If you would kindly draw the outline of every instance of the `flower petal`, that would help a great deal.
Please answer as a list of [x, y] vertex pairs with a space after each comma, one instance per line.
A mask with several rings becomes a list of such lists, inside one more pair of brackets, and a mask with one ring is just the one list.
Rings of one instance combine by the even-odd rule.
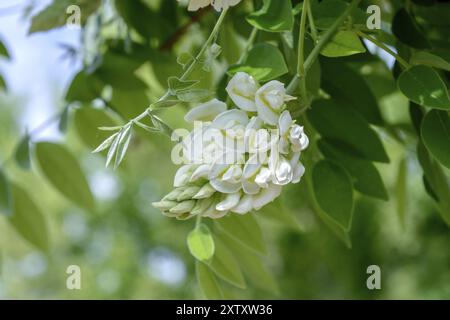
[[189, 180], [191, 176], [191, 170], [192, 170], [194, 166], [190, 164], [186, 165], [184, 165], [178, 169], [175, 175], [174, 180], [174, 184], [173, 182], [174, 187], [180, 187], [185, 185]]
[[296, 183], [300, 182], [302, 176], [303, 176], [305, 172], [305, 168], [302, 163], [298, 163], [294, 168], [294, 172], [292, 180], [292, 183]]
[[283, 111], [279, 119], [278, 124], [281, 137], [282, 136], [284, 136], [289, 130], [293, 122], [292, 119], [290, 112], [288, 110], [284, 110], [286, 111]]
[[255, 80], [251, 76], [246, 73], [242, 72], [237, 72], [232, 78], [227, 85], [226, 90], [231, 99], [235, 104], [239, 108], [245, 111], [256, 111], [255, 98], [255, 94], [258, 88], [258, 85]]
[[193, 108], [186, 114], [184, 118], [186, 122], [203, 121], [211, 121], [218, 115], [223, 112], [227, 110], [227, 107], [225, 103], [216, 99], [212, 99], [212, 100], [197, 106]]
[[223, 112], [216, 116], [212, 123], [212, 126], [219, 129], [228, 129], [238, 124], [245, 126], [248, 122], [249, 120], [246, 112], [241, 110], [235, 109], [234, 109]]
[[245, 193], [251, 195], [258, 194], [260, 190], [260, 186], [254, 182], [253, 182], [249, 180], [243, 180], [242, 183], [242, 187]]
[[242, 197], [237, 205], [230, 210], [233, 212], [239, 214], [245, 214], [251, 211], [253, 207], [253, 196], [247, 194]]
[[280, 195], [282, 188], [283, 187], [274, 184], [270, 184], [268, 188], [262, 189], [261, 192], [257, 195], [253, 196], [253, 207], [256, 211], [260, 209], [267, 204], [271, 202]]
[[221, 211], [227, 211], [234, 207], [238, 204], [241, 197], [241, 195], [238, 191], [238, 193], [229, 194], [224, 197], [223, 201], [219, 202], [216, 206], [216, 210]]
[[211, 180], [210, 179], [210, 183], [213, 188], [219, 192], [228, 194], [238, 192], [241, 188], [241, 183], [233, 183], [227, 182], [216, 178]]

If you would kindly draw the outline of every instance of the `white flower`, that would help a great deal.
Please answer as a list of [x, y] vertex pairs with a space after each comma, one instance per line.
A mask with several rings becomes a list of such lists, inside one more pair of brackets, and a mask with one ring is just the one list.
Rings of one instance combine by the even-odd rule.
[[216, 99], [213, 99], [196, 107], [192, 109], [186, 114], [184, 118], [186, 122], [203, 121], [210, 121], [214, 119], [218, 115], [223, 112], [227, 110], [227, 107], [225, 103]]
[[272, 173], [267, 167], [262, 167], [259, 172], [256, 176], [255, 179], [255, 183], [259, 186], [263, 188], [267, 188], [269, 183], [272, 179], [273, 178]]
[[213, 6], [216, 11], [220, 11], [224, 9], [226, 9], [231, 6], [234, 6], [240, 2], [242, 0], [191, 0], [189, 1], [188, 10], [191, 11], [196, 11], [200, 9], [209, 5], [213, 5]]
[[253, 77], [243, 72], [237, 72], [232, 78], [229, 82], [226, 88], [228, 94], [231, 99], [237, 107], [243, 110], [251, 112], [256, 111], [255, 98], [256, 91], [258, 90], [258, 85]]
[[301, 126], [297, 125], [293, 125], [290, 130], [289, 133], [289, 139], [292, 145], [292, 150], [295, 152], [302, 151], [307, 148], [309, 144], [309, 140], [305, 133], [304, 132], [304, 128]]
[[283, 83], [274, 80], [267, 83], [257, 90], [255, 100], [258, 116], [266, 123], [272, 125], [277, 125], [280, 113], [284, 107], [286, 101], [291, 100], [295, 98], [286, 94], [286, 91]]
[[[167, 216], [185, 219], [198, 215], [215, 219], [225, 216], [231, 212], [241, 214], [260, 209], [278, 197], [284, 185], [299, 182], [305, 171], [300, 159], [301, 152], [308, 146], [309, 141], [302, 126], [296, 124], [288, 110], [285, 110], [285, 102], [293, 98], [285, 93], [284, 85], [277, 81], [271, 81], [258, 89], [258, 84], [246, 73], [237, 73], [227, 86], [227, 91], [231, 98], [239, 109], [226, 110], [226, 104], [215, 99], [194, 108], [184, 117], [189, 122], [199, 121], [194, 123], [194, 128], [183, 141], [183, 153], [187, 163], [178, 170], [174, 179], [175, 189], [154, 205]], [[258, 115], [253, 115], [256, 110]]]

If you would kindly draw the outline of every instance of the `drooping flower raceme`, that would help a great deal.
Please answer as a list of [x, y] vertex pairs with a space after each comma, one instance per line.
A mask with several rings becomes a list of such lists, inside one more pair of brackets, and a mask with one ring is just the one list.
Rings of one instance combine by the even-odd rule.
[[242, 0], [189, 0], [188, 9], [190, 11], [196, 11], [200, 9], [209, 5], [212, 5], [216, 11], [221, 11], [221, 10], [229, 8], [229, 7], [237, 5]]
[[305, 170], [300, 161], [301, 152], [307, 148], [309, 141], [302, 127], [295, 123], [286, 107], [286, 102], [295, 98], [286, 94], [284, 84], [278, 81], [271, 81], [261, 86], [248, 74], [239, 71], [229, 82], [226, 91], [237, 108], [228, 110], [224, 102], [214, 99], [192, 109], [186, 114], [185, 120], [194, 124], [194, 129], [181, 141], [184, 165], [179, 168], [174, 179], [174, 190], [153, 205], [162, 210], [164, 214], [181, 219], [185, 219], [198, 215], [213, 218], [219, 218], [229, 213], [244, 214], [254, 210], [258, 210], [279, 196], [284, 185], [299, 182]]

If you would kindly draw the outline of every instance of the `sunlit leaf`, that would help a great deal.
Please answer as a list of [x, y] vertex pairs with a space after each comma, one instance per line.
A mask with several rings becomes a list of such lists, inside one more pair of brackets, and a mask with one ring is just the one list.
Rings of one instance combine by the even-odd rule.
[[278, 77], [288, 72], [288, 70], [282, 54], [277, 47], [267, 43], [261, 43], [256, 45], [250, 50], [244, 63], [230, 67], [228, 73], [232, 75], [238, 72], [245, 72], [251, 75], [256, 79], [262, 81], [267, 81]]
[[404, 95], [414, 102], [423, 106], [446, 110], [450, 110], [450, 100], [448, 91], [445, 84], [437, 72], [428, 66], [418, 65], [405, 70], [398, 78], [398, 86]]
[[361, 41], [358, 36], [354, 32], [350, 31], [340, 31], [334, 36], [326, 46], [322, 49], [321, 54], [328, 57], [336, 57], [347, 56], [359, 53], [362, 53], [366, 51], [365, 47], [362, 45]]

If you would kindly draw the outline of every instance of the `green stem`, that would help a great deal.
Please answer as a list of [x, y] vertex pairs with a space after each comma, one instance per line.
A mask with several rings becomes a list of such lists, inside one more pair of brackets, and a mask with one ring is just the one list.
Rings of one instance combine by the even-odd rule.
[[362, 0], [353, 0], [343, 13], [332, 25], [320, 38], [319, 42], [317, 44], [311, 52], [305, 61], [304, 67], [306, 72], [308, 71], [319, 54], [326, 45], [327, 45], [329, 40], [333, 37], [338, 28], [343, 22], [357, 6]]
[[255, 40], [258, 32], [258, 30], [255, 26], [252, 30], [246, 43], [246, 45], [243, 52], [238, 61], [237, 64], [239, 64], [243, 63]]
[[202, 218], [203, 217], [199, 214], [198, 216], [197, 214], [196, 223], [196, 227], [198, 228], [200, 226]]
[[[328, 42], [333, 36], [339, 27], [343, 22], [357, 6], [362, 0], [353, 0], [351, 3], [342, 14], [332, 25], [320, 38], [317, 44], [308, 56], [304, 63], [305, 76], [309, 70], [316, 59], [322, 50], [328, 43]], [[297, 74], [291, 81], [287, 89], [288, 93], [292, 93], [297, 86], [300, 78]]]
[[316, 29], [312, 12], [310, 3], [308, 2], [307, 8], [308, 22], [311, 29], [311, 34], [315, 44], [316, 40], [317, 42], [318, 36], [317, 29]]
[[304, 64], [304, 46], [305, 34], [307, 14], [307, 8], [309, 5], [309, 0], [304, 0], [303, 4], [301, 17], [300, 24], [298, 44], [298, 55], [297, 70], [297, 74], [300, 79], [300, 94], [302, 98], [306, 98], [306, 74]]
[[382, 49], [395, 58], [403, 67], [408, 68], [410, 67], [409, 63], [393, 51], [387, 46], [386, 45], [375, 38], [368, 35], [367, 35], [359, 30], [356, 30], [356, 33], [363, 38], [366, 39]]
[[[211, 33], [206, 41], [194, 59], [188, 67], [181, 76], [179, 80], [186, 80], [191, 74], [195, 67], [202, 57], [208, 48], [216, 38], [222, 24], [227, 13], [228, 9], [224, 9], [218, 19]], [[151, 111], [151, 105], [142, 113], [136, 117], [129, 121], [131, 122], [141, 120], [147, 116], [149, 111]], [[158, 100], [158, 102], [166, 99], [171, 95], [168, 89], [162, 97]]]

